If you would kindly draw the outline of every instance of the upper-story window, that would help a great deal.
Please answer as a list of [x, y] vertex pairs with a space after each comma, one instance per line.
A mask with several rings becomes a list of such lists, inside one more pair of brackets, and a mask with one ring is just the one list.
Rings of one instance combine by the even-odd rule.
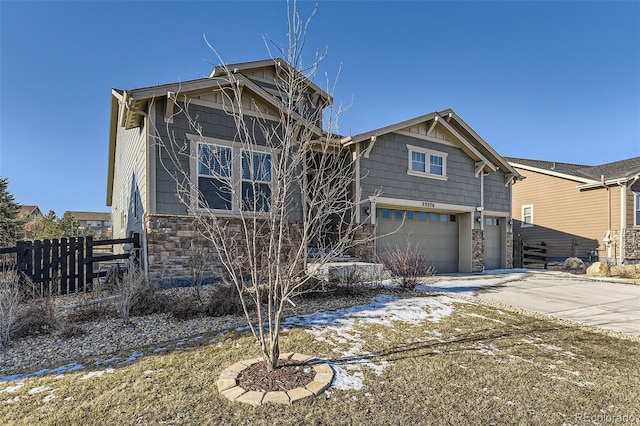
[[232, 148], [209, 144], [200, 143], [198, 146], [198, 189], [200, 193], [199, 207], [203, 208], [207, 207], [214, 210], [232, 210], [232, 188], [231, 184], [232, 172]]
[[525, 205], [523, 206], [522, 207], [522, 220], [521, 225], [522, 227], [533, 226], [533, 205]]
[[426, 149], [409, 145], [407, 145], [409, 155], [408, 174], [439, 179], [447, 179], [446, 168], [447, 153]]

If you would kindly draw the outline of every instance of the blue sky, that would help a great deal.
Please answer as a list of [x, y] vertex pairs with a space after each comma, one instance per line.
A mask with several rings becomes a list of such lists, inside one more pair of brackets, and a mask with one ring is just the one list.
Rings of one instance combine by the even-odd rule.
[[[341, 119], [343, 134], [356, 134], [433, 111], [451, 107], [502, 155], [595, 165], [640, 155], [640, 1], [497, 2], [423, 2], [321, 1], [310, 28], [306, 51], [310, 59], [317, 48], [329, 47], [322, 71], [334, 76], [342, 63], [335, 101], [354, 105]], [[205, 77], [218, 60], [203, 41], [204, 34], [227, 64], [267, 58], [263, 34], [279, 44], [286, 42], [286, 5], [284, 1], [240, 2], [205, 1], [195, 2], [22, 2], [0, 1], [1, 54], [0, 79], [0, 176], [10, 178], [10, 190], [21, 204], [37, 204], [45, 212], [52, 208], [60, 215], [67, 210], [108, 211], [105, 202], [109, 104], [111, 88], [129, 89]], [[307, 17], [315, 3], [300, 2], [300, 13]]]

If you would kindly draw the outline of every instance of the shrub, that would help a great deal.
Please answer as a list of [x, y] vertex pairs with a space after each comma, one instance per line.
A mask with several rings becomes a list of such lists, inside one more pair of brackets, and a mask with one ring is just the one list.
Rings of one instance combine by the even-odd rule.
[[210, 316], [218, 317], [219, 316], [239, 314], [243, 312], [242, 302], [235, 286], [227, 284], [210, 285], [210, 296], [208, 302], [205, 307], [205, 313]]
[[203, 313], [203, 304], [197, 300], [194, 294], [189, 294], [179, 293], [172, 298], [169, 308], [169, 313], [175, 318], [181, 320], [187, 320], [198, 316]]
[[52, 280], [47, 287], [34, 283], [29, 276], [23, 275], [21, 290], [21, 296], [27, 300], [16, 319], [13, 333], [14, 337], [23, 337], [33, 335], [48, 334], [59, 328], [61, 322], [57, 312], [53, 295], [58, 287], [59, 280], [57, 277]]
[[395, 282], [402, 288], [414, 289], [417, 285], [421, 277], [432, 277], [435, 273], [435, 268], [431, 266], [426, 266], [426, 258], [418, 244], [412, 244], [408, 240], [404, 247], [387, 248], [385, 251], [385, 257], [382, 261], [385, 266], [390, 272]]
[[115, 285], [116, 295], [115, 303], [116, 311], [123, 321], [125, 326], [131, 324], [130, 316], [132, 307], [142, 296], [148, 290], [148, 284], [143, 273], [136, 265], [132, 256], [129, 263], [129, 268], [124, 273], [122, 279], [117, 280]]
[[0, 273], [0, 347], [4, 348], [9, 345], [11, 329], [14, 323], [20, 301], [20, 295], [18, 277], [17, 273], [12, 270], [2, 270]]

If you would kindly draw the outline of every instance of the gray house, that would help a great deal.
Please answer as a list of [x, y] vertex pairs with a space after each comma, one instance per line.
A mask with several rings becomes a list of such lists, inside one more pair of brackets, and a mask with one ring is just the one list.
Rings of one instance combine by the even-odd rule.
[[[344, 150], [352, 152], [357, 176], [352, 193], [361, 195], [364, 205], [352, 215], [358, 223], [370, 221], [369, 232], [377, 232], [376, 246], [356, 251], [359, 260], [376, 261], [376, 255], [384, 256], [386, 247], [405, 244], [407, 240], [418, 243], [439, 272], [468, 272], [512, 267], [511, 200], [511, 185], [521, 176], [478, 135], [451, 110], [436, 112], [341, 140]], [[241, 193], [243, 182], [225, 177], [241, 174], [244, 152], [238, 155], [236, 127], [224, 101], [224, 88], [230, 81], [217, 66], [208, 78], [130, 90], [112, 89], [107, 190], [107, 205], [112, 207], [113, 238], [125, 237], [132, 232], [141, 233], [147, 272], [152, 281], [164, 281], [187, 275], [186, 262], [190, 246], [201, 244], [187, 208], [177, 195], [175, 169], [165, 146], [156, 142], [176, 144], [193, 154], [189, 164], [182, 164], [192, 182], [196, 182], [203, 201], [232, 224], [243, 204], [221, 194]], [[278, 59], [228, 65], [242, 86], [242, 101], [246, 115], [277, 120], [282, 105], [275, 82], [278, 77]], [[310, 109], [323, 109], [332, 102], [331, 97], [311, 82], [307, 95]], [[260, 164], [268, 165], [273, 152], [257, 148], [251, 155], [258, 155]], [[214, 173], [201, 169], [198, 165], [215, 156], [218, 160]], [[322, 123], [298, 118], [315, 132], [322, 133]], [[265, 169], [264, 193], [270, 193], [269, 170]], [[197, 124], [181, 112], [188, 108], [189, 117], [197, 117]], [[289, 221], [300, 222], [294, 211]], [[240, 191], [228, 191], [235, 184]]]
[[[371, 219], [376, 225], [376, 252], [383, 257], [387, 248], [404, 246], [408, 240], [421, 245], [428, 260], [439, 272], [469, 272], [512, 267], [511, 196], [511, 185], [522, 177], [467, 124], [451, 109], [424, 115], [354, 136], [345, 145], [354, 145], [361, 154], [355, 168], [359, 171], [356, 183], [363, 196], [368, 198], [369, 204], [365, 209], [375, 213]], [[363, 217], [363, 212], [356, 212], [356, 221]]]

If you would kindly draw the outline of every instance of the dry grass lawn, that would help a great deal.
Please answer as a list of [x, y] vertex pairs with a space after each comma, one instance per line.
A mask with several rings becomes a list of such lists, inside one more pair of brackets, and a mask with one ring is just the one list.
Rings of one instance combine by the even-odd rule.
[[[306, 353], [330, 360], [336, 367], [361, 379], [363, 386], [359, 389], [340, 390], [333, 387], [319, 398], [291, 406], [268, 406], [254, 407], [230, 402], [217, 393], [215, 384], [218, 374], [233, 362], [257, 356], [255, 344], [247, 333], [230, 333], [217, 342], [209, 342], [210, 336], [190, 341], [187, 349], [147, 356], [109, 370], [69, 372], [60, 377], [52, 375], [0, 383], [0, 424], [119, 424], [311, 425], [530, 424], [589, 424], [591, 419], [633, 419], [640, 422], [640, 342], [587, 331], [581, 328], [526, 316], [485, 305], [454, 300], [452, 313], [437, 322], [423, 321], [416, 325], [403, 322], [388, 324], [357, 323], [352, 331], [364, 344], [358, 348], [360, 356], [349, 354], [350, 343], [336, 331], [327, 329], [320, 340], [303, 328], [293, 328], [283, 334], [283, 350]], [[148, 355], [153, 348], [139, 348]]]

